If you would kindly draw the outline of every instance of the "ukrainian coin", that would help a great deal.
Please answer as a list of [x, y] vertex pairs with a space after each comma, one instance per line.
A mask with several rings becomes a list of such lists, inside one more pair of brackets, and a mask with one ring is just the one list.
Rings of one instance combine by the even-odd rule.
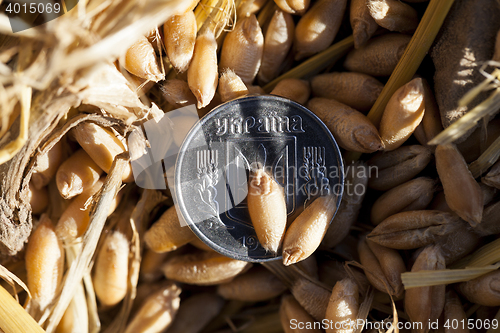
[[336, 210], [340, 204], [343, 188], [343, 165], [339, 149], [333, 137], [325, 125], [310, 111], [295, 102], [276, 96], [251, 96], [230, 101], [215, 108], [196, 124], [185, 138], [178, 155], [175, 170], [175, 202], [180, 217], [200, 239], [217, 252], [235, 259], [256, 262], [262, 262], [281, 258], [280, 250], [275, 254], [267, 252], [260, 244], [250, 219], [246, 202], [249, 171], [257, 165], [264, 168], [284, 190], [288, 222], [292, 221], [312, 200], [321, 195], [332, 194], [336, 195]]

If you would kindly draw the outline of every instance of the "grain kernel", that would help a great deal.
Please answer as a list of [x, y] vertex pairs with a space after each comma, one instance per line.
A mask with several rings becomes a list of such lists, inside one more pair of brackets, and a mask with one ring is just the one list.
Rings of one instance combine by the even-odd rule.
[[264, 45], [264, 38], [255, 14], [238, 21], [233, 31], [228, 33], [223, 43], [220, 60], [220, 68], [223, 69], [227, 68], [231, 69], [247, 84], [251, 84], [258, 72], [260, 67]]
[[[411, 288], [406, 290], [405, 299], [405, 309], [412, 322], [418, 322], [423, 323], [422, 330], [415, 330], [420, 333], [427, 333], [429, 330], [429, 323], [437, 320], [441, 314], [445, 301], [445, 285], [438, 285], [436, 286]], [[425, 270], [439, 270], [445, 268], [445, 264], [444, 259], [438, 247], [433, 246], [429, 246], [422, 251], [417, 258], [413, 266], [411, 271], [414, 272]]]
[[407, 182], [392, 189], [380, 196], [372, 206], [371, 215], [371, 222], [376, 225], [380, 223], [390, 216], [400, 212], [419, 210], [425, 209], [429, 204], [433, 198], [433, 195], [436, 182], [430, 178], [424, 177], [420, 177]]
[[60, 286], [63, 274], [64, 266], [64, 251], [61, 241], [58, 239], [51, 221], [46, 215], [42, 215], [39, 224], [31, 236], [26, 249], [25, 259], [27, 275], [27, 284], [34, 301], [42, 312], [53, 300]]
[[[87, 229], [90, 218], [90, 208], [87, 204], [88, 200], [101, 189], [104, 180], [100, 179], [93, 187], [74, 198], [70, 205], [66, 207], [59, 220], [56, 227], [56, 232], [59, 238], [66, 242], [70, 242], [83, 235]], [[118, 194], [109, 210], [109, 215], [112, 213], [118, 204], [120, 198], [120, 194]]]
[[59, 141], [45, 154], [37, 156], [31, 179], [35, 188], [40, 189], [48, 184], [53, 177], [56, 173], [58, 168], [63, 161], [63, 142]]
[[310, 86], [308, 81], [297, 79], [292, 78], [288, 78], [280, 81], [271, 92], [270, 94], [279, 96], [287, 98], [292, 100], [300, 104], [305, 105], [309, 98], [310, 94]]
[[111, 231], [106, 237], [99, 251], [95, 265], [95, 271], [93, 281], [96, 295], [102, 305], [112, 307], [119, 303], [125, 296], [127, 291], [128, 275], [129, 253], [129, 242], [124, 234], [119, 231]]
[[[472, 132], [472, 133], [464, 142], [457, 143], [457, 147], [468, 164], [476, 160], [500, 135], [500, 119], [493, 119], [488, 122], [485, 130], [483, 126], [481, 126]], [[440, 115], [439, 118], [441, 120]]]
[[435, 149], [435, 146], [428, 146], [428, 142], [441, 132], [443, 129], [441, 121], [439, 109], [433, 93], [429, 85], [425, 79], [422, 79], [424, 90], [424, 96], [425, 110], [423, 118], [421, 122], [417, 127], [413, 133], [416, 139], [424, 146], [433, 150]]
[[32, 181], [29, 184], [28, 198], [31, 208], [33, 214], [39, 214], [43, 213], [46, 209], [49, 203], [49, 197], [48, 191], [46, 187], [42, 187], [41, 189], [36, 189]]
[[191, 241], [190, 244], [195, 247], [201, 250], [211, 252], [215, 251], [198, 238], [197, 237]]
[[404, 52], [406, 47], [412, 36], [392, 33], [376, 37], [371, 39], [362, 47], [353, 50], [348, 54], [344, 63], [344, 67], [350, 71], [363, 73], [374, 76], [390, 76]]
[[180, 297], [181, 289], [174, 284], [169, 284], [147, 297], [147, 298], [135, 316], [127, 326], [125, 333], [142, 333], [161, 332], [167, 328], [172, 322], [179, 308], [180, 302]]
[[332, 195], [317, 198], [295, 219], [286, 231], [283, 246], [283, 262], [285, 266], [291, 265], [303, 260], [310, 256], [319, 246], [335, 213], [337, 206], [336, 196]]
[[196, 294], [181, 302], [180, 307], [171, 326], [168, 329], [167, 333], [199, 333], [221, 310], [224, 304], [224, 300], [215, 294], [205, 293]]
[[196, 237], [188, 226], [181, 226], [175, 207], [173, 206], [168, 209], [162, 215], [144, 235], [144, 240], [148, 248], [158, 253], [173, 251], [179, 247], [184, 245], [195, 239]]
[[459, 259], [472, 252], [481, 243], [481, 236], [477, 234], [477, 230], [473, 229], [463, 220], [454, 232], [439, 238], [434, 244], [439, 247], [447, 265], [451, 264]]
[[291, 14], [284, 12], [280, 10], [276, 10], [268, 26], [264, 40], [264, 47], [262, 57], [262, 61], [258, 76], [259, 83], [264, 84], [272, 80], [278, 76], [280, 68], [286, 57], [292, 45], [295, 27]]
[[221, 101], [225, 102], [248, 94], [249, 92], [246, 86], [239, 76], [229, 69], [226, 69], [223, 73], [219, 79], [219, 83], [218, 90], [221, 97]]
[[249, 85], [251, 86], [247, 86], [248, 90], [249, 90], [249, 94], [256, 95], [263, 95], [267, 93], [263, 90], [263, 88], [257, 85]]
[[401, 146], [411, 135], [415, 129], [420, 123], [424, 115], [425, 108], [424, 97], [424, 90], [421, 78], [416, 78], [398, 89], [392, 96], [388, 102], [381, 119], [380, 128], [380, 135], [387, 151], [393, 150]]
[[398, 0], [368, 0], [367, 3], [371, 15], [378, 25], [391, 31], [406, 32], [406, 33], [415, 31], [419, 22], [417, 12], [413, 7]]
[[346, 329], [340, 329], [333, 327], [328, 327], [326, 330], [327, 333], [353, 333], [356, 327], [351, 324], [356, 321], [359, 308], [359, 293], [357, 284], [351, 279], [344, 279], [336, 283], [332, 291], [325, 317], [329, 322], [333, 321], [336, 325], [338, 322], [341, 327], [353, 327]]
[[159, 86], [163, 96], [171, 105], [184, 106], [195, 104], [197, 102], [196, 98], [191, 91], [187, 82], [182, 80], [176, 79], [171, 79], [160, 82]]
[[144, 79], [157, 82], [165, 78], [158, 65], [154, 49], [153, 47], [146, 37], [142, 36], [126, 51], [123, 67], [132, 74]]
[[317, 320], [323, 320], [325, 317], [326, 310], [328, 306], [331, 293], [326, 289], [314, 283], [309, 280], [304, 278], [300, 278], [292, 285], [291, 290], [293, 295], [297, 301], [311, 316]]
[[183, 255], [179, 255], [168, 260], [163, 267], [163, 271], [166, 277], [173, 280], [185, 283], [199, 285], [214, 285], [230, 281], [236, 276], [251, 267], [250, 263], [229, 258], [214, 252], [199, 252]]
[[215, 94], [218, 82], [217, 51], [217, 44], [213, 32], [207, 29], [204, 33], [197, 37], [193, 57], [188, 70], [188, 84], [190, 89], [198, 101], [197, 107], [200, 109], [208, 105], [213, 98]]
[[167, 54], [171, 64], [179, 72], [185, 72], [188, 68], [192, 58], [196, 41], [197, 29], [196, 19], [193, 11], [188, 11], [181, 15], [175, 15], [165, 22], [164, 27], [164, 40]]
[[69, 305], [61, 319], [54, 333], [77, 333], [81, 332], [81, 327], [78, 327], [78, 324], [76, 316], [76, 305], [74, 300], [72, 300]]
[[160, 269], [162, 265], [170, 254], [169, 252], [161, 253], [157, 253], [151, 250], [146, 249], [142, 257], [141, 263], [140, 274], [141, 278], [145, 281], [151, 281], [158, 280], [163, 274]]
[[217, 293], [226, 299], [236, 300], [250, 302], [255, 302], [269, 300], [283, 293], [287, 288], [277, 277], [268, 270], [262, 267], [256, 267], [243, 274], [239, 275], [229, 282], [218, 285]]
[[299, 21], [296, 27], [295, 31], [294, 48], [296, 52], [295, 56], [295, 60], [299, 60], [325, 50], [334, 40], [340, 27], [345, 10], [347, 1], [345, 0], [319, 0], [309, 9]]
[[404, 146], [390, 152], [379, 153], [370, 159], [368, 162], [369, 167], [372, 172], [369, 179], [368, 186], [373, 189], [385, 191], [409, 181], [424, 169], [430, 161], [432, 155], [430, 150], [420, 145], [414, 145], [410, 146]]
[[[367, 166], [363, 163], [358, 161], [346, 167], [346, 170], [352, 170], [355, 172], [345, 172], [345, 178], [344, 191], [340, 206], [335, 216], [326, 233], [321, 246], [328, 249], [334, 247], [340, 243], [348, 234], [352, 225], [356, 221], [359, 214], [366, 191], [368, 180], [368, 171]], [[361, 188], [362, 192], [359, 192], [359, 188]]]
[[496, 270], [469, 281], [460, 283], [459, 288], [460, 291], [470, 302], [486, 306], [500, 306], [500, 271]]
[[492, 58], [493, 61], [499, 62], [500, 60], [500, 30], [497, 34], [495, 42], [495, 49], [494, 54]]
[[411, 249], [421, 247], [432, 243], [441, 237], [445, 236], [454, 232], [462, 225], [463, 221], [456, 215], [439, 211], [423, 210], [419, 211], [413, 211], [398, 213], [387, 218], [373, 229], [367, 238], [383, 246], [396, 249]]
[[347, 266], [342, 262], [335, 260], [329, 260], [324, 262], [320, 267], [319, 273], [319, 277], [320, 281], [324, 283], [333, 288], [336, 282], [348, 278], [353, 278], [358, 286], [358, 287], [361, 292], [367, 291], [370, 284], [364, 273], [355, 269], [349, 269], [349, 272], [346, 268]]
[[[122, 142], [109, 130], [102, 127], [96, 124], [88, 122], [84, 122], [76, 126], [72, 131], [76, 139], [80, 145], [101, 169], [108, 173], [116, 156], [126, 151], [126, 149]], [[130, 162], [123, 173], [122, 180], [125, 182], [130, 182], [134, 180]]]
[[340, 146], [345, 149], [358, 152], [367, 153], [371, 153], [383, 148], [383, 144], [380, 138], [378, 131], [368, 118], [361, 113], [347, 106], [332, 99], [320, 98], [313, 98], [308, 102], [307, 107], [317, 115], [325, 124], [332, 133]]
[[[467, 321], [467, 316], [465, 312], [461, 302], [459, 298], [454, 291], [448, 290], [445, 296], [444, 317], [445, 323], [447, 322], [451, 323], [454, 322], [458, 322], [458, 323]], [[452, 326], [443, 328], [445, 333], [468, 333], [469, 329], [464, 325], [459, 325], [456, 329]]]
[[476, 227], [474, 229], [477, 233], [484, 236], [488, 235], [492, 235], [500, 233], [500, 201], [498, 201], [490, 205], [484, 209], [483, 218], [480, 224]]
[[397, 251], [377, 244], [363, 237], [358, 244], [358, 250], [360, 257], [360, 262], [364, 267], [366, 276], [372, 285], [378, 290], [400, 298], [403, 294], [404, 290], [401, 278], [401, 274], [406, 271], [405, 265], [400, 255]]
[[481, 178], [481, 182], [489, 186], [497, 188], [500, 188], [500, 162], [496, 162], [485, 176]]
[[249, 186], [247, 200], [249, 214], [254, 228], [259, 241], [265, 250], [274, 253], [278, 251], [284, 236], [287, 220], [287, 210], [283, 190], [273, 178], [262, 169], [258, 169], [250, 171]]
[[[483, 194], [479, 185], [475, 180], [469, 170], [467, 164], [458, 150], [455, 145], [447, 144], [449, 145], [438, 145], [435, 152], [436, 162], [436, 167], [444, 190], [446, 201], [449, 207], [463, 219], [470, 223], [471, 226], [474, 227], [481, 222], [483, 211]], [[467, 192], [467, 196], [462, 194]]]
[[294, 14], [301, 15], [305, 13], [309, 6], [310, 2], [310, 0], [274, 0], [275, 3], [284, 11], [290, 14]]
[[62, 197], [66, 199], [69, 199], [87, 190], [96, 184], [100, 177], [103, 171], [82, 148], [68, 158], [59, 168], [56, 175], [56, 181], [57, 187]]
[[351, 0], [350, 9], [350, 23], [353, 31], [354, 43], [354, 47], [357, 49], [364, 45], [373, 35], [376, 31], [378, 27], [377, 23], [375, 21], [371, 15], [365, 0]]
[[237, 16], [238, 18], [247, 17], [253, 14], [256, 14], [267, 2], [267, 0], [242, 0], [240, 4], [237, 9]]
[[353, 108], [362, 112], [368, 111], [372, 107], [382, 90], [384, 85], [376, 79], [366, 74], [351, 72], [334, 72], [315, 76], [311, 81], [312, 92], [314, 96], [334, 99]]
[[[279, 312], [280, 314], [280, 319], [283, 329], [287, 333], [293, 333], [297, 331], [291, 328], [290, 324], [292, 320], [296, 320], [297, 322], [304, 323], [304, 325], [308, 325], [309, 322], [312, 328], [313, 326], [314, 318], [298, 303], [292, 295], [284, 295], [282, 298]], [[318, 329], [311, 329], [306, 331], [309, 333], [321, 333], [322, 331]]]

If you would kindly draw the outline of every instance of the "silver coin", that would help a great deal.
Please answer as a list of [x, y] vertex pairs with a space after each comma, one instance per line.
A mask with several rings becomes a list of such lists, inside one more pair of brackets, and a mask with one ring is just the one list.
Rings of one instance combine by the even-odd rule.
[[290, 100], [275, 96], [251, 96], [230, 101], [215, 108], [199, 121], [185, 138], [176, 161], [174, 194], [177, 207], [182, 219], [203, 242], [216, 251], [231, 258], [253, 262], [262, 262], [281, 258], [281, 253], [274, 254], [266, 251], [259, 242], [250, 219], [246, 202], [248, 174], [254, 163], [259, 163], [284, 189], [289, 223], [316, 197], [330, 193], [336, 196], [336, 210], [340, 204], [344, 181], [342, 160], [338, 146], [326, 126], [308, 109]]

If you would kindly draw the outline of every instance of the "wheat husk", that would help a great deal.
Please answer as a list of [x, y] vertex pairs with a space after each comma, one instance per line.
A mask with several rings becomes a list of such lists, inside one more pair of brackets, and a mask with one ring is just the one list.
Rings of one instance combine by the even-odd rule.
[[[435, 96], [440, 109], [442, 122], [444, 129], [448, 127], [486, 99], [489, 95], [484, 92], [465, 105], [459, 105], [458, 101], [468, 91], [482, 81], [483, 77], [479, 71], [475, 69], [483, 62], [491, 59], [493, 55], [495, 38], [500, 26], [496, 18], [500, 13], [500, 7], [497, 2], [481, 1], [472, 2], [460, 0], [456, 0], [449, 13], [438, 38], [430, 53], [436, 69], [434, 80], [435, 84]], [[476, 125], [471, 122], [471, 126], [465, 131], [459, 131], [462, 142], [471, 132], [471, 128]], [[458, 33], [461, 26], [472, 26], [462, 33]], [[482, 21], [471, 25], [475, 21], [477, 17], [483, 17]]]
[[29, 191], [27, 192], [29, 201], [33, 214], [40, 214], [44, 212], [49, 204], [48, 193], [47, 187], [43, 187], [40, 189], [36, 189], [32, 182], [30, 182], [29, 187]]
[[173, 14], [184, 12], [191, 4], [178, 0], [166, 2], [153, 0], [146, 6], [136, 0], [107, 2], [104, 7], [96, 1], [78, 4], [78, 8], [44, 25], [19, 34], [13, 34], [8, 25], [6, 16], [2, 14], [0, 30], [14, 44], [19, 46], [14, 56], [20, 57], [14, 69], [6, 72], [0, 81], [6, 94], [2, 95], [1, 102], [2, 117], [10, 116], [20, 101], [21, 127], [11, 126], [13, 140], [5, 140], [0, 153], [3, 163], [18, 154], [1, 168], [5, 175], [2, 182], [3, 191], [0, 205], [2, 209], [2, 223], [5, 227], [0, 233], [1, 252], [13, 254], [21, 249], [31, 230], [31, 215], [25, 196], [27, 185], [31, 177], [31, 171], [24, 171], [38, 148], [45, 149], [42, 145], [51, 131], [58, 125], [60, 119], [72, 108], [79, 106], [82, 102], [103, 108], [106, 113], [126, 121], [131, 121], [145, 115], [148, 108], [143, 105], [134, 89], [111, 62], [121, 56], [135, 40], [163, 22]]

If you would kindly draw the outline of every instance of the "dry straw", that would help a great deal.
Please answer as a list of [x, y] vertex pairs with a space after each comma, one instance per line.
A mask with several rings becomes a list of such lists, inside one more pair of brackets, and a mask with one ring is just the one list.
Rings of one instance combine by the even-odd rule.
[[45, 332], [24, 309], [4, 288], [0, 286], [0, 329], [7, 333], [15, 333], [19, 332], [34, 333], [41, 333]]
[[431, 271], [408, 272], [401, 275], [405, 289], [416, 287], [420, 287], [451, 284], [471, 280], [496, 270], [500, 267], [500, 263], [496, 263], [498, 264], [479, 267], [473, 267], [462, 269], [446, 269]]
[[121, 184], [121, 178], [128, 162], [123, 156], [118, 155], [113, 164], [103, 186], [102, 194], [90, 218], [89, 227], [83, 236], [82, 250], [77, 256], [75, 260], [69, 268], [65, 276], [64, 285], [56, 305], [52, 311], [52, 314], [48, 321], [47, 328], [47, 332], [53, 332], [63, 315], [65, 310], [68, 306], [78, 286], [89, 266], [95, 251], [107, 217], [109, 208]]

